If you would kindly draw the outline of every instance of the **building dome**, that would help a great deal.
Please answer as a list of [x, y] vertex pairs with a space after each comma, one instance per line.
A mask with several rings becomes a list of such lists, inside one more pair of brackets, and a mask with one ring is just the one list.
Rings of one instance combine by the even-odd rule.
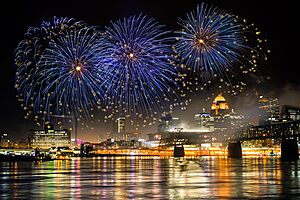
[[223, 115], [228, 113], [229, 107], [224, 97], [220, 95], [218, 95], [214, 100], [211, 107], [211, 112], [213, 116]]
[[226, 101], [224, 97], [220, 95], [216, 96], [218, 97], [215, 97], [214, 101], [217, 102]]

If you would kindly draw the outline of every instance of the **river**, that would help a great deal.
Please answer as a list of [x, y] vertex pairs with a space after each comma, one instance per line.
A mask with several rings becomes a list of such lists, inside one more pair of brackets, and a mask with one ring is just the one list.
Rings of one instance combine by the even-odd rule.
[[190, 160], [181, 162], [173, 158], [147, 157], [133, 157], [113, 157], [79, 158], [70, 161], [62, 160], [38, 162], [0, 162], [0, 199], [117, 199], [183, 199], [187, 200], [196, 199], [300, 199], [300, 162], [282, 162], [278, 157], [245, 157], [241, 159], [229, 159], [225, 157], [206, 157], [199, 163]]

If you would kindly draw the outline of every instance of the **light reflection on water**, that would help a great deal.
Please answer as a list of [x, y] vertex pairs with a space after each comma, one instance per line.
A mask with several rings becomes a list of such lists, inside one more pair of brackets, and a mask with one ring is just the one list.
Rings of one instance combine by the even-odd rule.
[[281, 162], [279, 158], [275, 158], [249, 157], [236, 160], [223, 157], [207, 157], [203, 166], [191, 161], [184, 165], [172, 158], [134, 157], [100, 157], [98, 158], [80, 158], [69, 161], [51, 161], [34, 163], [30, 162], [4, 162], [0, 163], [0, 199], [12, 199], [16, 198], [29, 199], [60, 199], [64, 198], [73, 199], [87, 198], [92, 199], [200, 199], [289, 199], [296, 199], [300, 194], [300, 177], [298, 166], [300, 162]]

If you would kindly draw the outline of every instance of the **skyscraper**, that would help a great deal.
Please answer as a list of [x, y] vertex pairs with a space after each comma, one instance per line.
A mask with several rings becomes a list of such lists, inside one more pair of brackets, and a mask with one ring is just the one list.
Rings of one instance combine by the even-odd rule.
[[117, 140], [124, 140], [125, 138], [125, 119], [124, 117], [120, 117], [116, 119], [115, 122], [114, 138]]
[[265, 98], [267, 97], [260, 96], [259, 99], [258, 104], [259, 102], [259, 125], [267, 125], [275, 123], [279, 121], [279, 116], [280, 118], [279, 111], [279, 107], [278, 98], [274, 97], [270, 98]]
[[211, 113], [214, 119], [214, 132], [216, 137], [221, 139], [228, 138], [229, 135], [231, 135], [243, 127], [243, 124], [244, 116], [238, 114], [233, 111], [233, 109], [232, 108], [230, 112], [229, 106], [226, 100], [223, 96], [219, 95], [213, 100], [211, 107]]

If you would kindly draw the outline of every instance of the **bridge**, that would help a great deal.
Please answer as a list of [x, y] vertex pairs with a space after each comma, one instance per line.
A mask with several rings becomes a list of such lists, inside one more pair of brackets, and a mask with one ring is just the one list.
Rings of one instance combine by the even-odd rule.
[[241, 142], [246, 141], [273, 139], [281, 140], [281, 158], [284, 160], [298, 160], [299, 158], [298, 146], [298, 142], [297, 142], [300, 137], [300, 121], [290, 121], [288, 122], [284, 122], [273, 124], [262, 126], [256, 126], [248, 128], [236, 134], [230, 140], [228, 146], [228, 157], [235, 158], [242, 158], [242, 151]]

